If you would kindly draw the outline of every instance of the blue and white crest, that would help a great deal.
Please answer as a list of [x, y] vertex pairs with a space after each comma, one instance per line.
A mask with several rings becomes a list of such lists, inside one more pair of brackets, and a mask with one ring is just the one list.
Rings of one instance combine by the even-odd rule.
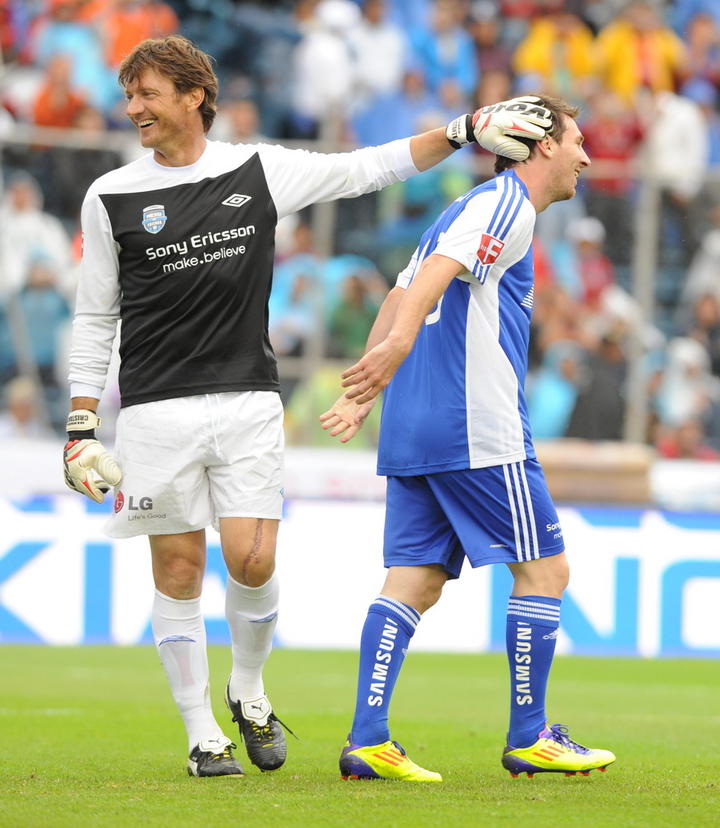
[[161, 231], [165, 225], [167, 218], [165, 212], [164, 205], [149, 205], [143, 209], [143, 217], [142, 224], [146, 231], [150, 233], [155, 234]]

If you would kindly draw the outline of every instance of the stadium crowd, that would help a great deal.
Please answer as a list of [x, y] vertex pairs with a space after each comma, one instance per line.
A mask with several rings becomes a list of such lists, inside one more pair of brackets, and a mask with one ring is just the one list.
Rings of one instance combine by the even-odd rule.
[[[264, 2], [177, 0], [0, 0], [0, 202], [0, 437], [62, 432], [65, 418], [67, 338], [80, 251], [79, 212], [85, 190], [95, 177], [129, 159], [97, 138], [130, 128], [115, 71], [124, 55], [140, 40], [179, 31], [215, 57], [223, 94], [211, 138], [234, 141], [313, 141], [331, 136], [344, 147], [380, 143], [443, 124], [461, 112], [531, 90], [557, 94], [582, 107], [580, 123], [593, 164], [576, 198], [541, 214], [537, 225], [535, 301], [528, 391], [531, 421], [536, 438], [622, 439], [626, 401], [630, 336], [640, 323], [640, 309], [631, 292], [640, 183], [646, 175], [657, 183], [659, 234], [655, 251], [655, 319], [643, 325], [644, 377], [650, 401], [646, 438], [665, 457], [720, 459], [720, 4], [715, 0], [630, 0], [308, 0]], [[452, 199], [492, 174], [491, 156], [463, 149], [436, 168], [389, 190], [338, 204], [333, 257], [321, 256], [310, 215], [298, 215], [280, 226], [270, 320], [271, 338], [279, 356], [303, 356], [321, 329], [325, 356], [352, 360], [360, 354], [378, 306], [427, 225]], [[315, 419], [338, 394], [337, 370], [321, 367], [285, 389], [288, 438], [306, 443], [324, 439]], [[14, 142], [15, 127], [32, 125], [74, 130], [76, 146]], [[365, 428], [359, 447], [373, 440], [373, 428]]]

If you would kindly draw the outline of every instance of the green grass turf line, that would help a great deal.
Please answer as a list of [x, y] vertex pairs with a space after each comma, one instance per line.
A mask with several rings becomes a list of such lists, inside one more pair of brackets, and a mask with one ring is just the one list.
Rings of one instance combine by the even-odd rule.
[[[12, 828], [83, 826], [171, 826], [261, 828], [268, 826], [520, 826], [693, 826], [717, 826], [720, 819], [720, 713], [718, 703], [720, 665], [715, 661], [557, 658], [550, 684], [549, 719], [568, 724], [578, 742], [614, 750], [619, 760], [604, 774], [594, 771], [587, 777], [548, 774], [512, 779], [499, 764], [507, 716], [507, 675], [504, 655], [409, 654], [396, 692], [392, 712], [393, 735], [420, 765], [443, 772], [444, 783], [431, 785], [340, 781], [336, 761], [351, 720], [357, 656], [349, 652], [277, 650], [266, 669], [266, 684], [278, 714], [301, 738], [290, 738], [287, 766], [273, 774], [262, 774], [244, 760], [247, 775], [241, 779], [190, 779], [185, 772], [186, 743], [154, 648], [89, 647], [73, 648], [0, 646], [0, 827]], [[237, 738], [221, 700], [230, 662], [227, 648], [210, 648], [215, 713], [229, 736]], [[246, 761], [242, 746], [236, 754]]]

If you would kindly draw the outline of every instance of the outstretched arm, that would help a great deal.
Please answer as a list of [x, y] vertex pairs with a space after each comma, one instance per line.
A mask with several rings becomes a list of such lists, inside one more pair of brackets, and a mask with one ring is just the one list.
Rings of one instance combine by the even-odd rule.
[[468, 143], [477, 143], [488, 151], [520, 161], [528, 158], [530, 148], [516, 137], [542, 139], [552, 126], [551, 112], [539, 103], [540, 99], [535, 96], [525, 96], [497, 103], [478, 110], [472, 115], [464, 114], [455, 119], [445, 128], [436, 129], [411, 138], [410, 149], [413, 162], [419, 171], [429, 169], [442, 161], [456, 149]]

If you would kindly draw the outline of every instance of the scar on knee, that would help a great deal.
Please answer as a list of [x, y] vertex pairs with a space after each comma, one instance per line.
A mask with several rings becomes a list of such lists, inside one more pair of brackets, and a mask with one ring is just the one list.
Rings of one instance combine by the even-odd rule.
[[262, 544], [263, 537], [264, 519], [258, 519], [256, 525], [255, 533], [252, 546], [248, 554], [243, 561], [243, 575], [245, 580], [247, 580], [248, 573], [251, 566], [256, 562], [259, 557]]

